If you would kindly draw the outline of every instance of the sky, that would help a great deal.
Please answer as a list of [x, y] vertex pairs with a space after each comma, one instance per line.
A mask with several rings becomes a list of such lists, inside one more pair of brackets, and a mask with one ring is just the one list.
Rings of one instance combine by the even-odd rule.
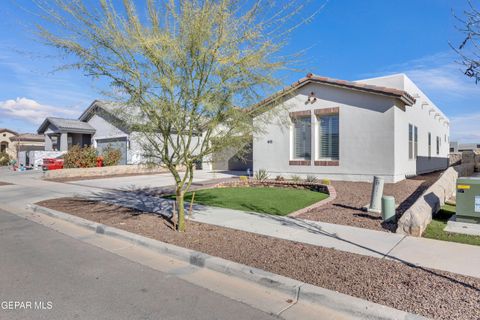
[[[316, 0], [311, 4], [312, 10], [327, 3], [313, 21], [295, 30], [290, 36], [283, 52], [290, 53], [305, 50], [297, 70], [282, 73], [282, 80], [286, 85], [294, 82], [309, 72], [338, 79], [355, 80], [397, 73], [406, 73], [451, 120], [451, 141], [480, 142], [480, 86], [463, 74], [458, 57], [449, 44], [456, 46], [463, 40], [462, 35], [456, 28], [459, 24], [452, 13], [461, 16], [468, 5], [466, 0], [332, 0], [328, 1]], [[46, 116], [76, 118], [93, 100], [104, 98], [100, 92], [106, 88], [104, 82], [88, 78], [79, 70], [55, 71], [63, 62], [54, 50], [43, 45], [32, 32], [36, 17], [30, 11], [35, 9], [31, 0], [2, 0], [0, 10], [0, 127], [5, 127], [21, 132], [35, 132]], [[473, 0], [474, 4], [480, 7], [480, 0]]]

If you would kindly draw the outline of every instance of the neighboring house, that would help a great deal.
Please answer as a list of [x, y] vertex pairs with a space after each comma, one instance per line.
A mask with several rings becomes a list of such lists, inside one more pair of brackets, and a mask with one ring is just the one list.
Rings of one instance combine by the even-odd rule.
[[16, 159], [20, 163], [26, 165], [28, 161], [27, 156], [28, 158], [28, 152], [38, 150], [44, 150], [44, 137], [40, 135], [28, 133], [18, 134], [12, 130], [1, 128], [0, 131], [0, 152], [6, 152], [12, 159]]
[[15, 148], [13, 148], [13, 145], [9, 138], [16, 136], [18, 134], [14, 131], [6, 128], [0, 128], [0, 152], [4, 152], [8, 154], [11, 158], [15, 158], [16, 156]]
[[[144, 156], [144, 151], [142, 147], [142, 136], [139, 132], [131, 131], [121, 118], [125, 110], [110, 102], [106, 102], [95, 100], [80, 116], [78, 119], [66, 119], [50, 117], [46, 118], [39, 128], [38, 133], [44, 135], [45, 143], [45, 151], [57, 151], [61, 153], [68, 151], [71, 146], [75, 145], [86, 146], [91, 145], [97, 149], [100, 155], [107, 146], [118, 149], [123, 153], [119, 164], [139, 164], [148, 161]], [[229, 159], [223, 159], [219, 156], [215, 157], [215, 160], [206, 162], [198, 166], [206, 169], [227, 170], [242, 170], [247, 169], [242, 167], [232, 154]], [[246, 166], [249, 164], [242, 164]]]
[[450, 142], [450, 152], [455, 153], [455, 152], [472, 151], [476, 151], [480, 149], [480, 144], [476, 143], [466, 143]]
[[373, 175], [382, 176], [386, 182], [396, 182], [410, 176], [447, 168], [448, 163], [449, 143], [449, 120], [431, 100], [405, 75], [401, 74], [352, 82], [321, 77], [310, 74], [288, 88], [254, 106], [259, 113], [254, 119], [254, 125], [263, 126], [263, 134], [255, 135], [253, 143], [253, 170], [265, 169], [272, 175], [282, 175], [286, 177], [293, 175], [305, 176], [309, 175], [336, 180], [371, 181]]

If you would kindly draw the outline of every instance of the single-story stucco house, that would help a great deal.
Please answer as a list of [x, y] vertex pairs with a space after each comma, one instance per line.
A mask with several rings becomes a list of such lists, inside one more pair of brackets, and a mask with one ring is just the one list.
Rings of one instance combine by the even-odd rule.
[[12, 159], [18, 160], [19, 163], [25, 165], [28, 163], [28, 152], [33, 151], [40, 150], [44, 150], [44, 137], [36, 134], [28, 133], [18, 133], [12, 130], [5, 128], [0, 128], [0, 152], [6, 152], [10, 157]]
[[351, 82], [316, 76], [309, 74], [304, 78], [253, 107], [260, 110], [254, 119], [254, 124], [264, 128], [263, 132], [254, 136], [253, 145], [253, 170], [266, 169], [272, 176], [281, 175], [287, 178], [293, 175], [303, 176], [314, 175], [319, 178], [328, 178], [334, 180], [361, 181], [370, 181], [374, 175], [382, 177], [388, 182], [397, 182], [409, 176], [445, 169], [448, 165], [449, 141], [449, 120], [437, 106], [404, 74], [400, 74]]
[[[118, 149], [123, 153], [119, 164], [140, 164], [146, 162], [143, 149], [141, 145], [141, 134], [130, 130], [126, 124], [117, 115], [122, 113], [119, 107], [113, 103], [95, 100], [91, 104], [80, 116], [78, 119], [68, 119], [52, 117], [47, 117], [39, 127], [38, 133], [44, 135], [45, 139], [45, 151], [63, 153], [69, 150], [73, 145], [87, 146], [91, 145], [97, 149], [100, 155], [105, 148], [110, 147]], [[235, 158], [235, 152], [225, 152], [224, 154], [213, 156], [213, 161], [205, 161], [196, 167], [210, 170], [245, 170], [251, 167], [251, 161], [245, 161]]]

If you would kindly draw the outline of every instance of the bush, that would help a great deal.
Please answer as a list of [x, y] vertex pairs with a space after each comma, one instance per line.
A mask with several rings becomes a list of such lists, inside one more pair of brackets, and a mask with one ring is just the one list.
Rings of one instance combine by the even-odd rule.
[[254, 175], [255, 180], [262, 181], [268, 180], [269, 176], [268, 172], [264, 169], [259, 169], [261, 170], [256, 171]]
[[248, 177], [246, 176], [240, 176], [239, 178], [242, 183], [247, 183], [248, 181]]
[[97, 155], [96, 151], [93, 147], [89, 146], [83, 147], [83, 148], [77, 145], [73, 145], [70, 149], [64, 156], [64, 168], [83, 168], [96, 167], [97, 163]]
[[113, 166], [117, 165], [120, 161], [122, 155], [120, 150], [113, 148], [109, 147], [104, 150], [103, 155], [103, 166]]
[[276, 176], [275, 180], [278, 181], [284, 181], [285, 180], [283, 176], [279, 175], [277, 176]]
[[306, 182], [313, 183], [317, 182], [317, 180], [318, 180], [316, 176], [311, 175], [307, 175], [307, 177], [305, 179]]
[[322, 182], [323, 185], [330, 185], [331, 183], [330, 179], [323, 179]]
[[9, 164], [10, 162], [10, 156], [5, 152], [1, 152], [0, 155], [0, 166], [5, 166]]
[[297, 175], [292, 175], [291, 178], [292, 181], [295, 182], [299, 182], [301, 181], [301, 177]]

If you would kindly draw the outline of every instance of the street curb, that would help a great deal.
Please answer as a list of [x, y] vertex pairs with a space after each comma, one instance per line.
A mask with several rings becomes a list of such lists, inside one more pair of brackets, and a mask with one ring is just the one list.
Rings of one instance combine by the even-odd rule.
[[321, 305], [357, 318], [366, 319], [375, 319], [418, 320], [427, 318], [409, 313], [330, 290], [319, 287], [259, 269], [216, 257], [196, 251], [173, 245], [91, 221], [65, 213], [32, 204], [26, 206], [30, 211], [66, 221], [97, 234], [108, 236], [127, 241], [131, 243], [172, 257], [200, 268], [205, 268], [228, 275], [254, 282], [268, 288], [276, 290], [290, 295], [298, 301], [303, 301]]

